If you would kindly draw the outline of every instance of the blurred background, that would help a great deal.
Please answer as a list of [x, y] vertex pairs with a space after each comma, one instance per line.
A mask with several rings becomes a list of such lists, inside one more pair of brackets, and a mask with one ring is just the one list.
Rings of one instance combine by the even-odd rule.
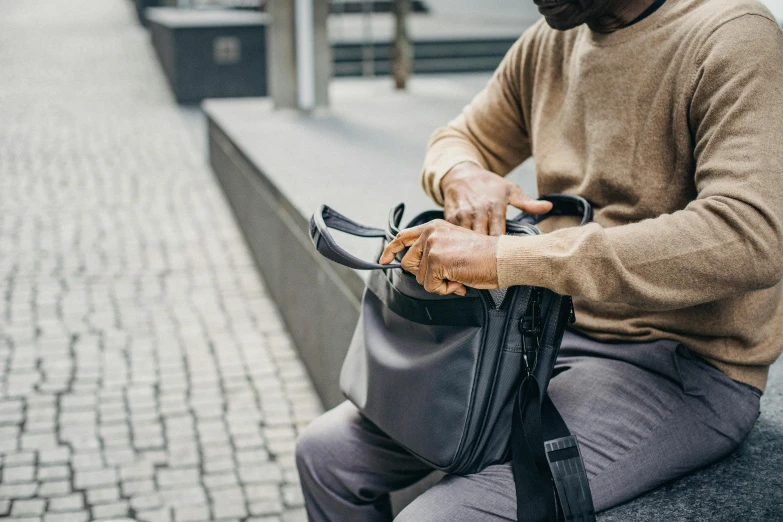
[[[419, 172], [430, 133], [456, 115], [484, 85], [510, 46], [539, 16], [530, 0], [27, 0], [0, 0], [0, 516], [19, 521], [74, 522], [91, 520], [186, 521], [306, 521], [293, 456], [295, 436], [312, 418], [341, 401], [336, 379], [357, 318], [364, 276], [321, 259], [310, 246], [306, 221], [322, 202], [366, 224], [382, 225], [391, 206], [404, 200], [408, 217], [432, 206], [419, 187]], [[685, 520], [780, 520], [783, 408], [781, 364], [774, 366], [761, 419], [747, 444], [731, 459], [603, 515], [600, 520]], [[530, 193], [536, 194], [535, 165], [531, 159], [510, 175]], [[371, 258], [379, 245], [338, 236], [354, 254]], [[427, 483], [394, 496], [398, 509]], [[783, 0], [765, 0], [765, 4], [783, 21]], [[726, 501], [727, 489], [742, 501]]]

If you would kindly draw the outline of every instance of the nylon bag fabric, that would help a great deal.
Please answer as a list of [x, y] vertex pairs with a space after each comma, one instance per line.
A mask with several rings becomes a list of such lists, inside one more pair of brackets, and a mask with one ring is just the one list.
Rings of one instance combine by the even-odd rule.
[[[340, 387], [345, 396], [370, 420], [392, 439], [429, 466], [447, 473], [470, 474], [512, 458], [518, 501], [518, 520], [555, 522], [559, 520], [595, 520], [589, 489], [576, 442], [546, 393], [566, 324], [573, 316], [572, 299], [542, 288], [519, 286], [490, 291], [468, 289], [465, 297], [430, 294], [397, 262], [387, 265], [360, 260], [339, 247], [329, 232], [330, 228], [379, 241], [380, 251], [398, 233], [404, 207], [400, 205], [391, 211], [386, 230], [359, 225], [325, 205], [311, 219], [310, 234], [317, 251], [329, 259], [352, 268], [372, 270], [362, 300], [360, 317], [341, 371]], [[584, 225], [593, 216], [589, 203], [575, 196], [551, 195], [542, 198], [553, 202], [553, 210], [541, 217], [523, 214], [507, 222], [507, 233], [518, 235], [540, 234], [535, 224], [552, 215], [577, 215]], [[428, 211], [413, 218], [405, 228], [444, 218], [441, 211]]]

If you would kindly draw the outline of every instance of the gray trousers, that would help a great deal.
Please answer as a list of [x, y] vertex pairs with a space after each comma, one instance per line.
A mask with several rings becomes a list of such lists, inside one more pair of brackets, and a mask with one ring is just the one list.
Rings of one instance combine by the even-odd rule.
[[[548, 393], [580, 444], [596, 509], [600, 511], [631, 499], [662, 484], [711, 463], [733, 452], [753, 427], [759, 413], [759, 390], [732, 380], [676, 342], [630, 343], [615, 344], [601, 343], [569, 331], [565, 335]], [[433, 470], [402, 449], [346, 402], [319, 417], [302, 434], [297, 445], [297, 462], [309, 518], [315, 522], [388, 521], [392, 519], [389, 492], [409, 486]], [[516, 503], [514, 483], [510, 463], [490, 466], [479, 473], [465, 476], [448, 475], [405, 508], [395, 520], [409, 522], [516, 521]]]

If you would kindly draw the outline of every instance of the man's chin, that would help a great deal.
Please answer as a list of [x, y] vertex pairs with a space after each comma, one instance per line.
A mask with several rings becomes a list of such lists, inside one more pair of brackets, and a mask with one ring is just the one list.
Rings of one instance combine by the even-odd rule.
[[564, 19], [552, 17], [552, 18], [544, 16], [545, 20], [549, 26], [553, 29], [557, 30], [564, 31], [572, 29], [581, 25], [586, 22], [584, 20]]

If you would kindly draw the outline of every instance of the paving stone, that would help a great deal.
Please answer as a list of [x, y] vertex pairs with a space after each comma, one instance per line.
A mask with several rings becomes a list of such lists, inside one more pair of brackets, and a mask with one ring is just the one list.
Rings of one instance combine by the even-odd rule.
[[50, 498], [62, 496], [68, 494], [72, 491], [71, 482], [70, 480], [59, 480], [42, 483], [37, 494], [39, 497]]
[[57, 512], [78, 511], [84, 509], [84, 496], [80, 493], [74, 493], [69, 495], [50, 499], [48, 503], [47, 510], [51, 512]]
[[25, 466], [8, 466], [3, 468], [2, 473], [2, 483], [7, 484], [30, 482], [35, 478], [35, 466], [23, 465]]
[[172, 519], [170, 510], [166, 508], [158, 508], [160, 509], [146, 510], [136, 510], [135, 515], [139, 522], [171, 522]]
[[203, 522], [211, 519], [208, 506], [205, 504], [201, 505], [182, 506], [174, 508], [174, 518], [175, 522]]
[[282, 473], [280, 467], [275, 463], [264, 463], [266, 464], [252, 465], [242, 465], [238, 468], [238, 472], [241, 482], [244, 484], [259, 482], [282, 482]]
[[115, 486], [87, 490], [86, 494], [88, 503], [91, 505], [109, 503], [120, 499], [120, 492], [119, 487]]
[[280, 501], [272, 500], [264, 500], [252, 502], [248, 505], [250, 515], [272, 515], [281, 514], [284, 509], [282, 504]]
[[162, 506], [162, 499], [160, 493], [149, 493], [147, 494], [140, 494], [132, 496], [130, 500], [130, 505], [136, 512], [141, 511], [153, 510]]
[[129, 511], [129, 507], [128, 502], [123, 500], [115, 502], [93, 505], [91, 509], [93, 520], [110, 519], [114, 519], [126, 516]]
[[270, 459], [269, 453], [264, 449], [252, 449], [248, 450], [238, 450], [236, 453], [236, 460], [243, 465], [253, 465], [268, 462]]
[[114, 447], [110, 446], [103, 449], [103, 453], [106, 464], [111, 467], [130, 464], [134, 462], [138, 454], [129, 447]]
[[247, 516], [247, 510], [245, 506], [245, 499], [242, 490], [237, 487], [233, 487], [211, 492], [211, 496], [213, 516], [218, 519], [234, 517], [243, 518]]
[[230, 457], [219, 457], [205, 460], [203, 467], [204, 471], [209, 474], [218, 473], [229, 472], [233, 471], [236, 466], [234, 460]]
[[11, 502], [10, 500], [0, 500], [0, 516], [6, 516], [10, 512], [10, 508]]
[[202, 476], [202, 483], [209, 489], [218, 489], [238, 485], [238, 481], [236, 475], [230, 472], [226, 473], [212, 474], [207, 474]]
[[307, 514], [303, 508], [298, 508], [300, 509], [288, 510], [282, 514], [282, 522], [307, 522], [308, 520]]
[[40, 451], [38, 455], [38, 461], [39, 465], [46, 465], [63, 464], [69, 462], [71, 454], [70, 448], [66, 446], [62, 446], [53, 448]]
[[28, 500], [14, 500], [12, 504], [11, 513], [12, 516], [39, 516], [43, 515], [45, 509], [46, 501], [37, 499], [32, 499]]
[[200, 483], [200, 474], [198, 468], [183, 468], [181, 469], [159, 469], [157, 472], [157, 485], [162, 488], [167, 488]]
[[104, 465], [104, 459], [99, 451], [88, 451], [86, 452], [80, 452], [75, 454], [71, 459], [71, 465], [74, 470], [89, 470], [102, 468]]
[[[20, 451], [22, 452], [5, 453], [2, 457], [2, 467], [7, 468], [16, 466], [33, 465], [35, 462], [35, 451]], [[15, 434], [10, 436], [16, 436]]]
[[120, 467], [120, 476], [123, 481], [130, 480], [149, 479], [155, 477], [155, 469], [153, 463], [149, 461], [142, 461]]
[[84, 489], [102, 486], [109, 486], [118, 482], [116, 470], [112, 468], [110, 469], [80, 470], [75, 472], [74, 486], [78, 489]]
[[63, 465], [54, 465], [50, 466], [43, 466], [38, 468], [38, 481], [45, 481], [62, 479], [66, 479], [70, 477], [70, 467]]
[[122, 484], [122, 497], [129, 497], [136, 494], [153, 492], [155, 489], [155, 485], [153, 479], [141, 479], [143, 480], [123, 481]]
[[43, 522], [86, 522], [91, 519], [88, 511], [76, 511], [78, 512], [58, 513], [48, 513], [44, 515]]
[[207, 504], [207, 497], [202, 487], [198, 486], [191, 486], [187, 487], [159, 490], [166, 504], [174, 507], [191, 505], [192, 504]]
[[9, 484], [0, 484], [0, 499], [21, 499], [33, 497], [38, 489], [38, 484], [34, 482], [29, 483]]
[[250, 484], [244, 486], [245, 495], [248, 501], [267, 501], [272, 500], [277, 501], [281, 501], [281, 494], [280, 487], [276, 484]]
[[294, 485], [285, 485], [282, 487], [283, 499], [286, 506], [293, 507], [300, 507], [304, 505], [304, 501], [303, 496], [301, 489], [298, 484]]

